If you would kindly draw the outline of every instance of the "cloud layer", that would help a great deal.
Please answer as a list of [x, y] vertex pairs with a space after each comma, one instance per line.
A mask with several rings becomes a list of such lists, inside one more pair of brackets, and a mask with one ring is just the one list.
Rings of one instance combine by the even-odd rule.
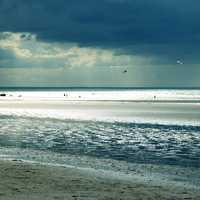
[[[83, 83], [79, 80], [85, 79], [89, 76], [94, 76], [90, 81], [98, 80], [98, 76], [104, 76], [110, 70], [117, 73], [124, 68], [128, 68], [133, 73], [125, 80], [115, 75], [116, 79], [109, 78], [103, 81], [112, 84], [121, 84], [134, 85], [137, 83], [142, 85], [146, 83], [158, 85], [169, 85], [173, 82], [174, 86], [184, 83], [189, 85], [200, 86], [200, 81], [196, 81], [196, 73], [199, 72], [200, 56], [200, 28], [199, 24], [200, 12], [200, 2], [196, 0], [191, 1], [185, 0], [170, 0], [166, 1], [154, 0], [103, 0], [99, 1], [95, 0], [32, 0], [0, 0], [0, 64], [1, 72], [5, 78], [1, 78], [0, 83], [5, 84], [9, 80], [5, 76], [9, 76], [12, 70], [17, 77], [17, 68], [30, 69], [32, 74], [41, 69], [46, 83], [51, 75], [44, 71], [63, 69], [67, 74], [70, 70], [80, 73], [76, 78], [77, 83]], [[85, 73], [86, 68], [90, 68], [90, 72]], [[171, 78], [165, 74], [172, 73]], [[176, 80], [171, 80], [172, 77], [176, 77]], [[75, 71], [75, 68], [81, 69]], [[155, 74], [159, 75], [157, 78]], [[42, 83], [42, 76], [40, 80]]]
[[63, 43], [53, 42], [55, 43], [43, 42], [38, 40], [35, 34], [27, 33], [20, 33], [4, 32], [0, 34], [0, 67], [6, 68], [11, 67], [37, 67], [70, 68], [83, 67], [81, 68], [90, 67], [115, 67], [119, 66], [124, 67], [135, 65], [147, 64], [151, 62], [151, 58], [143, 58], [139, 56], [134, 56], [118, 54], [114, 50], [108, 49], [104, 49], [92, 47], [80, 47], [76, 44], [70, 43]]
[[32, 0], [28, 1], [24, 0], [0, 0], [0, 27], [2, 31], [23, 32], [29, 32], [36, 33], [42, 39], [53, 41], [58, 41], [77, 42], [83, 45], [94, 45], [117, 46], [133, 44], [162, 43], [172, 43], [194, 42], [199, 40], [199, 20], [200, 14], [199, 9], [200, 3], [196, 0], [192, 2], [185, 0], [179, 0], [175, 1], [171, 0], [166, 1], [152, 0], [104, 0], [100, 1], [94, 0], [56, 0]]

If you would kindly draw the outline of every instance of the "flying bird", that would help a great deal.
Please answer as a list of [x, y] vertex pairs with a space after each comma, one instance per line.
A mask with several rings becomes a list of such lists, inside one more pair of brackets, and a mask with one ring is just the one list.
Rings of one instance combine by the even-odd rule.
[[177, 60], [176, 63], [182, 65], [184, 64], [181, 60]]
[[127, 73], [127, 70], [124, 70], [123, 73]]

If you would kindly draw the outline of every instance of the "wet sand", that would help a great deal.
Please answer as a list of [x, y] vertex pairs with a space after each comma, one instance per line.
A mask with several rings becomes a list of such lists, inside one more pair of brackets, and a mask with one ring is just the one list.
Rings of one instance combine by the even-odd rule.
[[7, 200], [13, 200], [17, 199], [24, 200], [34, 200], [38, 199], [47, 200], [59, 199], [68, 200], [132, 200], [136, 199], [145, 200], [149, 199], [156, 200], [156, 199], [161, 200], [189, 199], [198, 200], [200, 199], [200, 191], [196, 188], [189, 188], [171, 185], [165, 186], [154, 185], [150, 182], [140, 183], [133, 178], [132, 180], [126, 180], [121, 177], [114, 178], [104, 174], [95, 173], [94, 171], [90, 173], [80, 169], [57, 166], [51, 166], [27, 163], [20, 161], [0, 161], [0, 199]]

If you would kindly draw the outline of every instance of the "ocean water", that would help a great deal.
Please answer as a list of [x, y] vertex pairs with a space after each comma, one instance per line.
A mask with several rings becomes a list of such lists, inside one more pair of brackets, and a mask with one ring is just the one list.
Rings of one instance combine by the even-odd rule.
[[[0, 158], [22, 159], [32, 161], [38, 161], [48, 163], [81, 165], [82, 159], [89, 158], [90, 162], [85, 160], [83, 166], [88, 167], [94, 164], [92, 160], [113, 160], [119, 169], [119, 163], [165, 166], [174, 166], [189, 169], [193, 168], [200, 169], [200, 90], [127, 90], [97, 90], [86, 90], [67, 91], [68, 95], [72, 95], [69, 100], [63, 99], [63, 93], [67, 90], [51, 91], [37, 91], [7, 90], [1, 91], [13, 95], [8, 98], [1, 97], [0, 102]], [[163, 102], [151, 101], [143, 102], [143, 100], [152, 100], [155, 95]], [[85, 101], [70, 101], [81, 95]], [[80, 160], [80, 162], [73, 161], [69, 164], [70, 157], [74, 157]], [[194, 174], [193, 180], [195, 176], [199, 185], [200, 177]], [[96, 98], [97, 101], [86, 101], [91, 98]], [[21, 94], [25, 98], [14, 98]], [[42, 99], [37, 102], [38, 93]], [[112, 95], [121, 94], [120, 98]], [[102, 162], [98, 165], [101, 169]], [[109, 98], [109, 101], [101, 101]], [[135, 103], [135, 99], [140, 101]], [[53, 97], [57, 95], [56, 100]]]
[[163, 164], [196, 167], [200, 167], [200, 126], [194, 126], [163, 125], [149, 124], [121, 123], [116, 122], [112, 123], [89, 121], [83, 121], [48, 119], [43, 119], [12, 116], [6, 116], [0, 115], [0, 147], [13, 148], [45, 151], [82, 156], [89, 156], [106, 159], [106, 158], [134, 163], [153, 164]]

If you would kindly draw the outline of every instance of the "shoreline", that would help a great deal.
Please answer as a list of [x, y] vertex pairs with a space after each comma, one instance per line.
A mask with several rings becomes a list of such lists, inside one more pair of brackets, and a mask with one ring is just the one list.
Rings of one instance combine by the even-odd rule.
[[111, 174], [114, 178], [118, 176], [126, 180], [130, 180], [130, 176], [139, 182], [143, 182], [162, 185], [164, 186], [168, 185], [185, 186], [189, 188], [195, 188], [200, 186], [200, 168], [195, 166], [173, 165], [157, 163], [144, 163], [123, 161], [117, 160], [110, 158], [101, 158], [95, 157], [88, 155], [72, 155], [68, 153], [64, 154], [57, 152], [53, 152], [49, 151], [18, 148], [7, 148], [5, 147], [0, 149], [1, 154], [0, 156], [0, 160], [9, 161], [21, 161], [26, 163], [43, 165], [50, 166], [56, 166], [79, 169], [80, 170], [90, 172], [94, 172], [97, 174], [108, 174], [111, 178]]
[[19, 199], [23, 200], [28, 199], [28, 200], [41, 199], [47, 200], [56, 199], [67, 199], [72, 200], [81, 199], [85, 200], [94, 199], [101, 200], [114, 199], [118, 200], [149, 199], [167, 200], [168, 199], [192, 199], [196, 200], [200, 198], [200, 193], [198, 189], [192, 188], [187, 188], [187, 186], [182, 187], [174, 185], [163, 186], [158, 184], [156, 185], [149, 182], [139, 182], [133, 178], [134, 179], [126, 180], [119, 176], [115, 177], [106, 172], [105, 174], [98, 172], [85, 170], [78, 168], [74, 168], [58, 166], [44, 165], [36, 163], [31, 163], [15, 160], [11, 161], [5, 160], [0, 160], [0, 195], [4, 200]]

